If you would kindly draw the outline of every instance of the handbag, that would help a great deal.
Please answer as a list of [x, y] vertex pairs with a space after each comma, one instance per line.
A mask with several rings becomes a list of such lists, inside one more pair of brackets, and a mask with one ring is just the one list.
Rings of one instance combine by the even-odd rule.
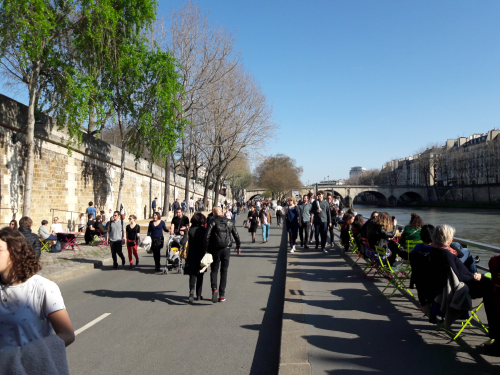
[[213, 263], [213, 258], [212, 254], [208, 253], [206, 253], [202, 259], [201, 262], [201, 266], [203, 267], [207, 267], [211, 264]]
[[189, 240], [181, 250], [180, 249], [179, 257], [183, 259], [187, 259], [189, 247]]
[[249, 229], [250, 227], [250, 222], [248, 220], [244, 220], [243, 227]]

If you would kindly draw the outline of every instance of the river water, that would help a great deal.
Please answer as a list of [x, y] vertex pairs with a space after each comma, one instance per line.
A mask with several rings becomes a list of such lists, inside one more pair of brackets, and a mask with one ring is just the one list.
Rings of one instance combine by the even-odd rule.
[[[359, 205], [354, 205], [354, 210], [365, 217], [369, 217], [373, 211], [386, 211], [392, 216], [396, 217], [398, 225], [408, 225], [412, 211], [417, 214], [423, 219], [424, 223], [436, 226], [442, 224], [448, 224], [455, 228], [457, 237], [500, 247], [500, 210], [486, 209], [432, 208], [391, 207], [379, 208], [375, 206]], [[481, 249], [475, 249], [468, 246], [472, 253], [481, 257], [481, 265], [487, 267], [487, 260], [496, 253]]]

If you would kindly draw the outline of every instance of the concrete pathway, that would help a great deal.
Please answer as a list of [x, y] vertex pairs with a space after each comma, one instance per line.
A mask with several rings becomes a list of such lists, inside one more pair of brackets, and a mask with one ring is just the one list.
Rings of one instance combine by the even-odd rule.
[[282, 296], [285, 266], [284, 254], [278, 258], [282, 230], [272, 226], [270, 240], [267, 244], [251, 244], [249, 232], [241, 226], [243, 220], [238, 220], [238, 229], [242, 242], [242, 253], [239, 257], [233, 251], [230, 263], [226, 296], [228, 302], [212, 304], [209, 274], [205, 274], [203, 295], [206, 299], [193, 305], [188, 304], [188, 276], [177, 274], [155, 274], [152, 255], [141, 254], [139, 266], [131, 270], [121, 267], [117, 270], [105, 266], [88, 274], [59, 283], [75, 329], [85, 329], [77, 335], [76, 342], [67, 348], [68, 360], [71, 374], [258, 374], [276, 374], [278, 368], [282, 310]]
[[[305, 336], [307, 340], [308, 361], [310, 366], [302, 366], [300, 373], [325, 374], [359, 374], [367, 372], [390, 374], [500, 374], [500, 358], [489, 357], [480, 353], [474, 346], [488, 340], [484, 333], [474, 329], [466, 329], [455, 343], [446, 333], [435, 330], [436, 326], [429, 323], [418, 308], [418, 302], [398, 292], [389, 300], [379, 295], [386, 284], [385, 279], [368, 280], [360, 275], [361, 267], [349, 267], [354, 261], [337, 248], [326, 254], [303, 249], [293, 254], [288, 254], [288, 266], [287, 283], [302, 289], [285, 295], [285, 308], [284, 319], [298, 322], [305, 321]], [[298, 304], [303, 305], [298, 309], [292, 306]], [[480, 319], [486, 319], [482, 310]], [[456, 323], [454, 327], [459, 327], [460, 323]]]

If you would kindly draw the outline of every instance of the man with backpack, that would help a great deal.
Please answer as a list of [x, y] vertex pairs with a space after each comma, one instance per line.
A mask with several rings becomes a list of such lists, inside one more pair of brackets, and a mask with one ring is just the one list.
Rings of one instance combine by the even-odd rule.
[[[211, 265], [211, 276], [212, 298], [212, 303], [221, 302], [225, 302], [225, 291], [227, 280], [227, 274], [229, 263], [232, 241], [231, 234], [236, 243], [236, 250], [239, 255], [240, 251], [240, 239], [234, 223], [227, 219], [224, 215], [220, 207], [213, 207], [213, 215], [214, 219], [208, 222], [207, 230], [207, 234], [205, 242], [205, 251], [211, 253], [213, 257], [213, 262]], [[221, 266], [221, 274], [219, 288], [217, 290], [217, 281], [219, 266]]]

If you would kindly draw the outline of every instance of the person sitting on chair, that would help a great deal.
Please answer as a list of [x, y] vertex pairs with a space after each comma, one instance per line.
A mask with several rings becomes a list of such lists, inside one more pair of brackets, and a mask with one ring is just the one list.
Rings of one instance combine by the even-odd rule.
[[434, 301], [435, 297], [443, 293], [444, 286], [447, 284], [449, 271], [451, 269], [461, 283], [462, 281], [469, 289], [469, 294], [472, 299], [483, 298], [484, 306], [489, 326], [489, 334], [490, 340], [482, 345], [486, 353], [500, 354], [500, 322], [497, 318], [495, 312], [493, 286], [490, 280], [480, 273], [472, 273], [450, 249], [455, 231], [453, 227], [446, 225], [439, 225], [435, 229], [432, 239], [433, 240], [432, 247], [430, 254], [431, 272], [431, 283], [430, 300]]

